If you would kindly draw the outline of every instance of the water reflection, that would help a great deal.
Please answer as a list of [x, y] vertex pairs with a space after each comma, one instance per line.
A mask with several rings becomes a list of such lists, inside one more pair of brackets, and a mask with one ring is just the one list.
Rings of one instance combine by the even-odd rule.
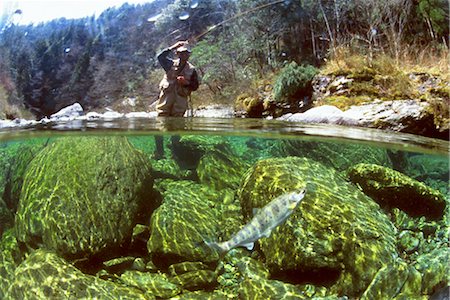
[[319, 124], [304, 124], [293, 122], [259, 119], [215, 118], [166, 118], [144, 117], [129, 117], [119, 116], [106, 121], [99, 119], [79, 119], [63, 122], [40, 123], [21, 130], [7, 129], [0, 130], [0, 140], [16, 137], [25, 137], [29, 135], [45, 135], [50, 131], [62, 133], [93, 132], [119, 134], [126, 130], [129, 134], [137, 134], [157, 132], [202, 134], [214, 134], [255, 136], [271, 138], [286, 138], [302, 136], [306, 138], [320, 138], [326, 140], [341, 140], [353, 141], [394, 148], [399, 150], [429, 153], [437, 153], [448, 155], [449, 147], [449, 141], [435, 139], [403, 133], [383, 131], [375, 129]]

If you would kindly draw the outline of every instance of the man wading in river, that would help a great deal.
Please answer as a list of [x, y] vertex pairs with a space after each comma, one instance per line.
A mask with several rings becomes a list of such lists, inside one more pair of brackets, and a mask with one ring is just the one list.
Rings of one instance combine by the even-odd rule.
[[[183, 117], [188, 107], [188, 98], [192, 92], [198, 89], [199, 83], [198, 76], [194, 66], [188, 62], [191, 52], [186, 41], [179, 41], [168, 48], [163, 50], [158, 56], [158, 60], [165, 71], [165, 74], [159, 85], [160, 89], [159, 99], [156, 107], [159, 116]], [[155, 136], [156, 149], [154, 159], [160, 159], [164, 157], [163, 136]], [[172, 143], [178, 143], [179, 136], [172, 138]], [[177, 58], [173, 60], [169, 56], [175, 51]]]

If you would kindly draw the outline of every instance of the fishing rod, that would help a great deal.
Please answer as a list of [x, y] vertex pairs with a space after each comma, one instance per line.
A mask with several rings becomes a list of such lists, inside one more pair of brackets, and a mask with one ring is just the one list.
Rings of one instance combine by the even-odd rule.
[[[206, 29], [206, 30], [199, 34], [195, 36], [188, 39], [187, 42], [191, 44], [194, 43], [204, 36], [215, 30], [221, 26], [231, 21], [239, 18], [253, 12], [263, 9], [267, 7], [285, 2], [287, 1], [285, 0], [277, 0], [264, 4], [260, 5], [251, 9], [241, 12], [233, 16], [214, 25]], [[175, 34], [180, 32], [180, 29], [176, 29], [168, 35], [165, 37], [167, 38]]]
[[242, 17], [250, 13], [263, 9], [267, 7], [285, 2], [287, 0], [275, 0], [277, 1], [270, 2], [253, 8], [237, 14], [212, 26], [200, 34], [188, 39], [188, 42], [192, 42], [193, 43], [199, 40], [199, 39], [213, 31], [219, 27], [235, 19], [241, 18]]

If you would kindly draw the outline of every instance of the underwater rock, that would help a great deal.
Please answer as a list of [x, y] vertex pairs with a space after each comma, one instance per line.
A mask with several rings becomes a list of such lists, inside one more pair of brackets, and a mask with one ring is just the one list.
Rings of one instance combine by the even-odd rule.
[[239, 290], [239, 299], [312, 299], [304, 295], [303, 291], [294, 285], [275, 280], [271, 280], [260, 278], [255, 280], [248, 278], [241, 283]]
[[420, 244], [421, 240], [423, 240], [423, 233], [421, 232], [415, 232], [407, 230], [403, 230], [399, 235], [399, 249], [407, 253], [411, 253], [417, 250]]
[[215, 150], [207, 153], [201, 158], [197, 167], [197, 172], [200, 182], [216, 189], [217, 190], [221, 190], [225, 188], [236, 189], [238, 188], [242, 176], [249, 167], [250, 166], [234, 155], [220, 151]]
[[21, 251], [12, 229], [4, 231], [0, 241], [0, 299], [6, 299], [5, 294], [14, 279], [14, 272], [17, 267], [25, 258], [25, 255]]
[[139, 289], [146, 293], [146, 295], [151, 295], [155, 297], [162, 298], [169, 298], [173, 297], [177, 295], [181, 292], [180, 286], [170, 282], [166, 275], [157, 273], [148, 273], [136, 271], [125, 271], [120, 277], [120, 279], [125, 285], [138, 288]]
[[234, 299], [227, 294], [222, 291], [218, 290], [213, 290], [215, 291], [203, 291], [185, 292], [179, 295], [172, 298], [170, 299], [173, 300], [211, 300]]
[[29, 164], [39, 151], [41, 151], [45, 146], [47, 140], [36, 140], [20, 145], [14, 152], [15, 154], [8, 158], [9, 165], [4, 169], [6, 173], [5, 184], [3, 192], [3, 199], [13, 213], [16, 212], [19, 201], [21, 191], [26, 170]]
[[155, 264], [164, 269], [175, 263], [187, 261], [196, 261], [211, 262], [217, 260], [217, 254], [204, 244], [203, 239], [217, 239], [222, 231], [219, 223], [221, 212], [221, 202], [224, 198], [224, 193], [212, 189], [206, 186], [189, 181], [182, 181], [164, 180], [159, 183], [157, 188], [161, 191], [163, 197], [163, 201], [160, 207], [156, 209], [151, 218], [150, 235], [147, 245], [148, 250]]
[[120, 274], [124, 272], [125, 270], [130, 269], [135, 261], [136, 257], [128, 256], [124, 256], [105, 261], [104, 260], [103, 265], [106, 271], [110, 274]]
[[31, 253], [17, 268], [14, 273], [15, 277], [8, 290], [5, 295], [5, 299], [92, 299], [147, 299], [142, 292], [137, 289], [127, 287], [113, 282], [100, 279], [94, 276], [84, 274], [66, 261], [55, 254], [44, 250], [39, 249]]
[[445, 194], [448, 192], [449, 170], [449, 158], [446, 156], [440, 156], [418, 155], [414, 155], [409, 157], [409, 167], [406, 171], [405, 174], [419, 181], [423, 182], [430, 187], [441, 191], [441, 193]]
[[429, 219], [434, 220], [441, 219], [445, 211], [446, 203], [444, 197], [441, 193], [397, 171], [381, 166], [373, 164], [362, 164], [351, 167], [348, 171], [348, 177], [354, 183], [359, 185], [365, 193], [374, 199], [383, 206], [391, 208], [396, 207], [401, 209], [412, 216], [424, 216]]
[[421, 278], [417, 271], [404, 262], [402, 261], [396, 261], [395, 263], [385, 266], [379, 270], [367, 289], [361, 297], [362, 300], [377, 299], [395, 299], [401, 292], [403, 296], [409, 296], [410, 298], [415, 298], [416, 296], [421, 294]]
[[171, 159], [162, 159], [158, 160], [152, 160], [152, 174], [155, 179], [159, 178], [166, 179], [177, 179], [182, 180], [195, 178], [195, 174], [193, 174], [192, 170], [181, 169], [175, 160]]
[[434, 249], [428, 253], [421, 255], [417, 260], [414, 266], [422, 275], [422, 294], [426, 294], [429, 295], [433, 293], [441, 287], [449, 284], [450, 264], [450, 249], [448, 248], [448, 244], [443, 244], [441, 248]]
[[306, 196], [286, 222], [275, 229], [270, 237], [259, 240], [260, 248], [271, 271], [272, 278], [276, 279], [291, 280], [295, 277], [295, 283], [315, 282], [322, 285], [333, 285], [333, 290], [351, 297], [358, 297], [365, 290], [381, 267], [390, 263], [396, 255], [395, 242], [396, 229], [374, 201], [359, 191], [354, 185], [350, 184], [336, 171], [312, 160], [304, 158], [289, 157], [263, 160], [255, 164], [244, 177], [238, 193], [244, 214], [248, 221], [251, 216], [252, 209], [262, 207], [275, 197], [294, 189], [306, 187]]
[[216, 273], [210, 270], [197, 270], [174, 276], [174, 277], [170, 278], [171, 282], [180, 286], [185, 289], [192, 291], [201, 290], [210, 290], [214, 289], [217, 285], [217, 277]]
[[168, 269], [169, 273], [171, 276], [175, 276], [190, 272], [201, 270], [207, 270], [209, 266], [207, 266], [201, 262], [184, 262], [180, 263], [171, 265]]
[[386, 150], [375, 147], [370, 147], [366, 145], [362, 145], [346, 143], [318, 142], [306, 141], [291, 139], [282, 140], [278, 145], [279, 151], [282, 157], [289, 156], [296, 156], [309, 158], [319, 162], [327, 166], [332, 167], [339, 171], [343, 171], [358, 163], [372, 163], [389, 167], [392, 165], [387, 154]]
[[221, 137], [213, 136], [187, 135], [183, 135], [178, 140], [172, 141], [171, 147], [176, 160], [183, 168], [192, 169], [196, 168], [202, 156], [207, 153], [214, 150], [220, 150], [226, 152], [230, 151], [228, 146]]
[[54, 250], [66, 258], [78, 258], [100, 253], [114, 257], [114, 252], [125, 247], [131, 238], [134, 225], [149, 216], [156, 203], [152, 202], [152, 190], [151, 166], [143, 154], [132, 147], [124, 137], [112, 137], [81, 137], [61, 138], [49, 145], [37, 155], [29, 165], [24, 181], [17, 214], [15, 227], [18, 240], [32, 247], [43, 247]]
[[3, 233], [6, 230], [12, 227], [13, 227], [14, 221], [14, 216], [1, 197], [0, 198], [0, 238]]

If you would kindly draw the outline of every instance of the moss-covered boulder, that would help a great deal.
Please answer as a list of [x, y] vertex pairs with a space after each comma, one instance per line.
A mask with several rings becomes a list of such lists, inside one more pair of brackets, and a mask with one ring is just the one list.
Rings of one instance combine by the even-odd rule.
[[25, 174], [29, 164], [39, 151], [41, 151], [45, 145], [44, 140], [39, 139], [37, 140], [32, 140], [20, 145], [17, 149], [15, 153], [9, 160], [9, 165], [6, 170], [7, 175], [5, 183], [5, 187], [3, 193], [3, 198], [12, 212], [16, 212], [19, 201], [21, 191]]
[[215, 136], [191, 135], [183, 135], [183, 136], [172, 139], [171, 146], [173, 153], [175, 159], [182, 167], [190, 169], [195, 169], [197, 166], [202, 156], [207, 153], [214, 150], [221, 150], [227, 152], [229, 149], [229, 147], [225, 140], [219, 137]]
[[[220, 192], [212, 189], [206, 186], [189, 181], [178, 181], [166, 180], [159, 183], [157, 187], [162, 193], [163, 201], [160, 207], [156, 209], [151, 218], [150, 235], [147, 245], [148, 250], [153, 258], [154, 263], [165, 269], [172, 264], [187, 261], [198, 261], [211, 262], [217, 259], [217, 255], [208, 247], [204, 243], [204, 239], [217, 240], [224, 230], [221, 226], [221, 212], [224, 211], [224, 202], [228, 197], [226, 192]], [[238, 221], [232, 230], [238, 229], [239, 222]], [[238, 218], [238, 216], [227, 215], [231, 219]]]
[[214, 289], [217, 285], [217, 275], [214, 271], [208, 270], [199, 270], [195, 271], [187, 272], [183, 274], [174, 276], [170, 281], [180, 286], [184, 289], [192, 291], [201, 290], [210, 290]]
[[263, 160], [254, 165], [245, 176], [238, 193], [245, 216], [249, 220], [253, 208], [263, 207], [275, 197], [297, 188], [307, 187], [306, 195], [295, 212], [267, 238], [260, 239], [260, 248], [274, 277], [294, 278], [298, 281], [314, 280], [319, 283], [333, 285], [332, 291], [352, 297], [360, 296], [370, 283], [377, 272], [383, 266], [391, 263], [396, 253], [395, 244], [396, 229], [374, 201], [365, 195], [355, 186], [346, 182], [344, 178], [333, 169], [311, 160], [304, 158], [287, 157], [289, 158]]
[[126, 271], [120, 276], [120, 280], [126, 285], [140, 289], [141, 291], [159, 298], [170, 298], [175, 296], [181, 292], [181, 288], [180, 286], [169, 281], [169, 278], [165, 274], [157, 273], [153, 273], [134, 271]]
[[420, 256], [415, 263], [414, 266], [422, 275], [422, 284], [421, 288], [422, 294], [430, 295], [437, 291], [440, 287], [445, 286], [450, 286], [450, 249], [448, 248], [448, 244]]
[[428, 186], [434, 189], [439, 190], [445, 195], [448, 191], [448, 187], [450, 167], [449, 164], [450, 164], [448, 156], [434, 156], [422, 154], [412, 155], [413, 156], [408, 157], [409, 167], [405, 170], [405, 174], [412, 178], [424, 183]]
[[380, 269], [365, 292], [360, 299], [396, 299], [397, 296], [402, 295], [403, 297], [414, 298], [421, 295], [421, 277], [419, 272], [403, 261], [399, 260], [390, 265], [387, 265]]
[[27, 257], [16, 269], [14, 275], [14, 280], [9, 287], [5, 295], [5, 299], [131, 299], [147, 299], [142, 292], [137, 289], [124, 286], [110, 281], [106, 281], [90, 275], [86, 275], [55, 254], [44, 250], [36, 250]]
[[227, 153], [223, 151], [211, 151], [203, 156], [200, 160], [197, 168], [197, 172], [200, 182], [221, 191], [223, 188], [238, 189], [242, 175], [248, 170], [249, 165], [230, 153]]
[[259, 278], [256, 280], [248, 278], [241, 283], [239, 291], [239, 299], [311, 299], [308, 297], [304, 296], [302, 290], [294, 285], [275, 280], [271, 280], [267, 279]]
[[133, 148], [124, 137], [70, 137], [57, 140], [39, 153], [29, 165], [25, 177], [16, 219], [15, 229], [18, 240], [32, 247], [42, 246], [66, 257], [73, 258], [106, 252], [112, 254], [130, 240], [134, 225], [142, 219], [148, 217], [152, 209], [152, 188], [151, 167], [145, 156]]
[[16, 212], [25, 172], [29, 163], [36, 154], [39, 151], [43, 148], [46, 142], [46, 139], [30, 139], [26, 141], [17, 141], [9, 142], [0, 145], [0, 236], [7, 229], [13, 227], [14, 219], [14, 213]]
[[14, 279], [14, 272], [17, 267], [25, 258], [25, 256], [20, 249], [12, 229], [9, 229], [3, 233], [3, 235], [0, 241], [0, 299], [6, 299], [5, 294]]
[[362, 163], [351, 167], [348, 171], [348, 177], [354, 183], [359, 185], [365, 193], [374, 199], [381, 205], [388, 208], [396, 207], [401, 209], [412, 216], [424, 216], [430, 219], [439, 219], [443, 217], [446, 206], [446, 202], [444, 196], [439, 192], [395, 170], [374, 164], [366, 164]]
[[4, 231], [12, 227], [14, 223], [14, 216], [10, 209], [8, 208], [6, 203], [5, 203], [1, 197], [0, 198], [0, 236], [2, 235]]
[[333, 167], [337, 170], [342, 171], [346, 170], [350, 167], [358, 163], [371, 163], [390, 167], [391, 165], [388, 155], [385, 149], [356, 144], [344, 143], [322, 142], [306, 141], [291, 139], [293, 140], [284, 140], [278, 144], [278, 149], [282, 156], [296, 156], [309, 158], [317, 161], [327, 166]]

